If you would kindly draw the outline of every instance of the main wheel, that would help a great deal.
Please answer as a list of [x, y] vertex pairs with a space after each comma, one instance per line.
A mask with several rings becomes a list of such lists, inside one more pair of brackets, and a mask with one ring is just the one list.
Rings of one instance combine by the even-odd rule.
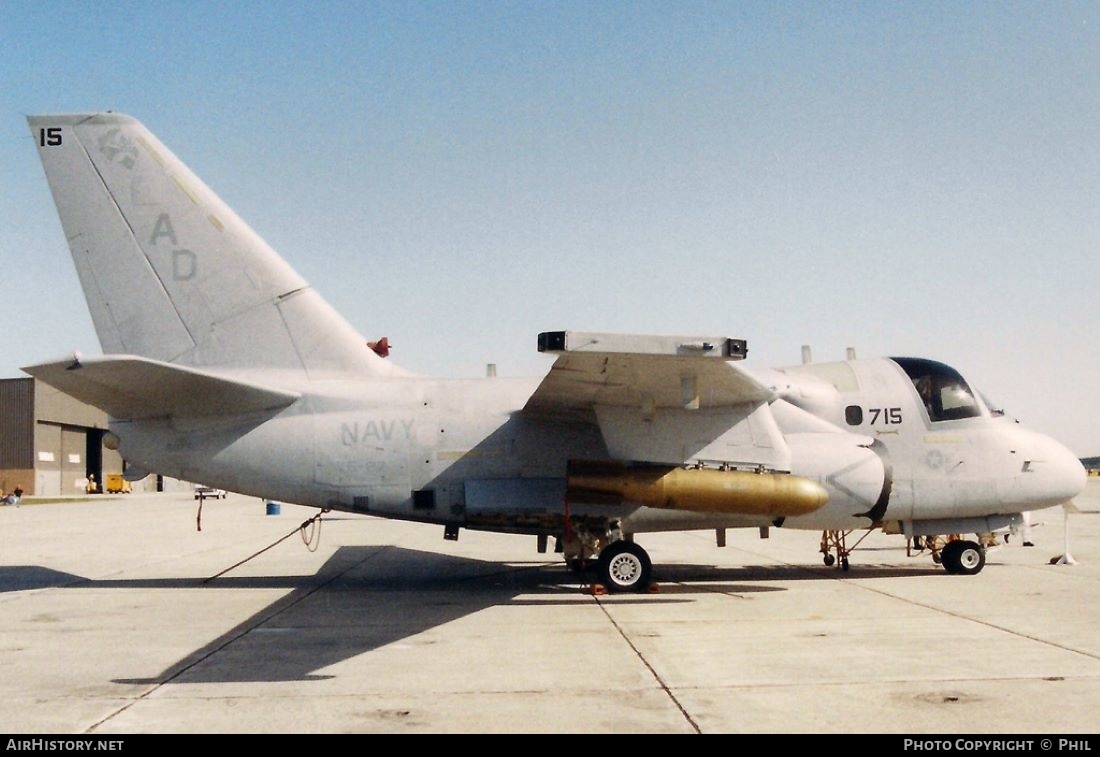
[[981, 571], [985, 563], [985, 552], [978, 543], [971, 541], [956, 540], [947, 543], [941, 551], [942, 564], [949, 574], [974, 575]]
[[648, 588], [652, 571], [652, 564], [645, 550], [636, 544], [625, 540], [615, 542], [606, 547], [599, 555], [598, 570], [602, 582], [610, 592], [644, 591]]

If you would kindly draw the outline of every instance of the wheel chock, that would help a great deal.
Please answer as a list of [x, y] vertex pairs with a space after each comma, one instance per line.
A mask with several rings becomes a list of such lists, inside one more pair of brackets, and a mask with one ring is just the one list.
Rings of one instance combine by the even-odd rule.
[[[593, 596], [605, 596], [609, 594], [607, 587], [599, 583], [582, 585], [581, 589], [582, 593], [589, 594]], [[650, 594], [656, 594], [660, 593], [660, 585], [655, 582], [648, 585], [646, 592]]]

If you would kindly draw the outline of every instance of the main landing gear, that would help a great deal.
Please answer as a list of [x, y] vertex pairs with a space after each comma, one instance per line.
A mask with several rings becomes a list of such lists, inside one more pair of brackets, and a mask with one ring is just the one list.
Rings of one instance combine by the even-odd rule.
[[628, 592], [645, 592], [650, 590], [652, 574], [652, 563], [646, 551], [615, 526], [602, 529], [573, 529], [559, 543], [558, 551], [563, 552], [567, 566], [573, 571], [579, 573], [594, 564], [599, 582], [609, 592], [615, 593]]
[[600, 552], [597, 565], [598, 574], [601, 581], [608, 590], [614, 592], [645, 591], [649, 588], [652, 571], [652, 563], [646, 551], [635, 543], [623, 540], [611, 543]]

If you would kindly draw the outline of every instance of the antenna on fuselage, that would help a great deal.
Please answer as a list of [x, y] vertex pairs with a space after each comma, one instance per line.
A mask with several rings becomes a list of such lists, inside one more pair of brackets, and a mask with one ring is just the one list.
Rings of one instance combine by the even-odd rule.
[[852, 361], [857, 359], [856, 355], [856, 351], [854, 347], [847, 347], [846, 350], [846, 360]]
[[802, 363], [803, 365], [812, 363], [812, 353], [810, 345], [803, 345], [801, 349]]

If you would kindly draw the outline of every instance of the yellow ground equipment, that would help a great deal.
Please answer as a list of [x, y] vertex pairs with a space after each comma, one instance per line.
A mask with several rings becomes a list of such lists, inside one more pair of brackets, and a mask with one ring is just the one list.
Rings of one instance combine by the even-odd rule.
[[106, 492], [111, 494], [118, 493], [131, 493], [131, 482], [125, 479], [121, 473], [109, 473], [106, 478]]

